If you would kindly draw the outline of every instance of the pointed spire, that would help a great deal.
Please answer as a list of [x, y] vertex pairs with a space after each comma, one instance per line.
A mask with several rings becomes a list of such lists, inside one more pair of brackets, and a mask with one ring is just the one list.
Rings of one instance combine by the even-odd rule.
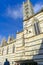
[[11, 40], [11, 36], [9, 34], [8, 38], [8, 42], [9, 44]]
[[4, 46], [8, 43], [7, 42], [5, 38], [6, 37], [4, 37], [1, 42], [2, 46]]
[[31, 3], [30, 0], [28, 0], [26, 1], [30, 4]]
[[18, 34], [18, 29], [17, 32]]
[[11, 38], [13, 39], [11, 40], [14, 40], [14, 36], [13, 33]]
[[12, 42], [14, 40], [14, 36], [13, 33], [11, 37], [10, 34], [8, 38], [8, 43]]

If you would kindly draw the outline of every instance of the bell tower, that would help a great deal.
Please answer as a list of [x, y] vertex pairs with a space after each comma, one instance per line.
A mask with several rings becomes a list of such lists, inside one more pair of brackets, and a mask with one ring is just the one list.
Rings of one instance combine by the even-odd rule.
[[23, 2], [23, 20], [27, 19], [34, 14], [33, 7], [30, 1], [31, 0], [26, 0], [26, 2]]
[[30, 1], [31, 0], [26, 0], [26, 2], [23, 2], [23, 27], [24, 33], [24, 37], [27, 37], [25, 38], [33, 36], [35, 33], [34, 32], [34, 28], [33, 24], [32, 19], [28, 19], [35, 14], [34, 13], [33, 7]]

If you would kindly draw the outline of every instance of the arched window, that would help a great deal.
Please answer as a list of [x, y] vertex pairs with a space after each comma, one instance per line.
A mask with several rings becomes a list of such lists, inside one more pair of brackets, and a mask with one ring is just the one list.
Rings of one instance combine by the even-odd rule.
[[40, 34], [40, 30], [39, 21], [35, 16], [34, 21], [34, 27], [35, 33], [36, 35]]
[[40, 23], [36, 22], [34, 24], [35, 34], [37, 34], [35, 35], [40, 34], [39, 24]]
[[9, 48], [8, 46], [7, 49], [7, 53], [8, 55]]
[[15, 51], [15, 45], [13, 43], [13, 54]]

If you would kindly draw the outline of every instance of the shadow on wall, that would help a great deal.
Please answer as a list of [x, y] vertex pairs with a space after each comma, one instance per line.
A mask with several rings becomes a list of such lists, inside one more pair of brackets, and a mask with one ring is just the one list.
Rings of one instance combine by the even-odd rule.
[[43, 41], [42, 39], [41, 45], [39, 50], [36, 50], [36, 54], [38, 51], [38, 54], [33, 56], [34, 62], [35, 60], [38, 64], [39, 65], [43, 65]]

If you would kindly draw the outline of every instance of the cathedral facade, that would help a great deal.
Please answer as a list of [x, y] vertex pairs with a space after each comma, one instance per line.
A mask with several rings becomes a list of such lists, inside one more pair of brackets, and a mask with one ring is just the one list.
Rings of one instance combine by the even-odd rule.
[[[17, 31], [16, 38], [15, 40], [12, 36], [12, 39], [9, 35], [8, 40], [7, 42], [6, 39], [3, 39], [2, 41], [2, 45], [0, 47], [0, 64], [3, 65], [6, 58], [7, 58], [10, 63], [10, 65], [32, 65], [33, 63], [33, 62], [38, 64], [36, 65], [43, 65], [43, 9], [41, 10], [39, 11], [41, 12], [39, 12], [35, 14], [34, 15], [33, 7], [30, 1], [30, 0], [25, 1], [27, 2], [23, 2], [23, 31], [19, 32], [18, 33]], [[35, 64], [34, 63], [34, 65], [35, 65]]]

